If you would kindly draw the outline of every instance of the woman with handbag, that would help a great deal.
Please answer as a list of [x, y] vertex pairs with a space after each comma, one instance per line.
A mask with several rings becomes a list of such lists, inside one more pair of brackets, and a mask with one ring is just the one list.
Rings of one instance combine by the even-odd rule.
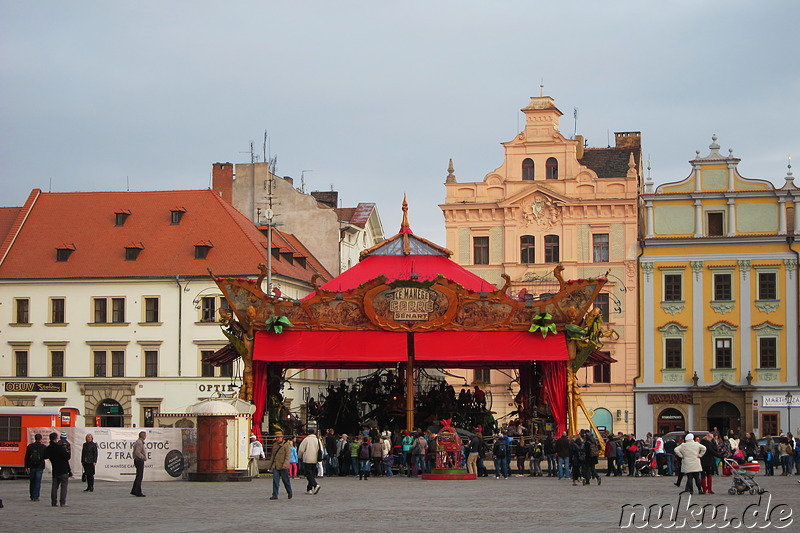
[[85, 438], [85, 442], [82, 447], [81, 458], [81, 463], [83, 468], [82, 481], [87, 482], [87, 487], [83, 492], [93, 492], [94, 486], [95, 469], [98, 456], [98, 449], [97, 445], [93, 440], [93, 434], [87, 434]]

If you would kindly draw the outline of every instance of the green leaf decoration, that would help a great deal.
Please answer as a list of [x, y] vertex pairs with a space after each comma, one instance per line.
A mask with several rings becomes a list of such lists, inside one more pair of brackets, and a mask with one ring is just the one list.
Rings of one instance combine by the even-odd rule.
[[273, 331], [278, 334], [282, 333], [284, 327], [292, 327], [293, 325], [290, 321], [286, 316], [282, 316], [272, 315], [267, 319], [265, 323], [269, 329]]
[[552, 322], [552, 315], [546, 312], [535, 315], [532, 324], [529, 329], [529, 332], [540, 332], [544, 339], [550, 333], [556, 333], [556, 324]]

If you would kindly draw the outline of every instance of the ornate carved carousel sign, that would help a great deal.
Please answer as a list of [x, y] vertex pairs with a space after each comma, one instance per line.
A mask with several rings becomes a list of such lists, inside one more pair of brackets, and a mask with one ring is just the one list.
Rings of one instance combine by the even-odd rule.
[[441, 276], [430, 282], [399, 280], [389, 283], [381, 276], [347, 292], [334, 292], [315, 286], [315, 295], [305, 300], [295, 300], [267, 295], [261, 289], [261, 280], [218, 278], [214, 279], [228, 301], [238, 321], [247, 329], [264, 330], [271, 316], [284, 316], [293, 324], [292, 330], [331, 331], [375, 330], [396, 331], [527, 331], [538, 314], [550, 314], [559, 331], [563, 331], [566, 324], [579, 323], [590, 309], [596, 296], [606, 282], [603, 278], [563, 281], [557, 268], [557, 276], [561, 284], [560, 291], [548, 299], [519, 301], [506, 294], [510, 281], [501, 288], [490, 292], [473, 292]]

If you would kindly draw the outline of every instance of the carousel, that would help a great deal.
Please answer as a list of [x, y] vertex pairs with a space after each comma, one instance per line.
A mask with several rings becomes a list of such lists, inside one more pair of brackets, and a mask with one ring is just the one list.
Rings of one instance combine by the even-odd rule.
[[323, 425], [351, 432], [351, 425], [363, 422], [364, 414], [351, 412], [356, 404], [368, 402], [387, 418], [385, 424], [408, 430], [442, 420], [468, 430], [490, 423], [490, 412], [476, 390], [467, 403], [440, 377], [432, 376], [428, 369], [510, 369], [517, 373], [520, 390], [515, 400], [517, 417], [529, 428], [550, 427], [557, 433], [578, 431], [577, 415], [580, 408], [593, 425], [581, 398], [575, 373], [583, 366], [614, 361], [601, 351], [603, 338], [615, 334], [603, 330], [599, 312], [592, 306], [606, 279], [563, 280], [559, 264], [553, 271], [560, 284], [558, 292], [539, 299], [528, 294], [517, 298], [509, 296], [510, 279], [499, 289], [451, 260], [452, 252], [412, 233], [408, 221], [408, 206], [404, 199], [400, 233], [361, 253], [361, 262], [323, 285], [312, 279], [315, 291], [302, 300], [289, 299], [261, 287], [267, 268], [259, 264], [262, 275], [255, 280], [213, 277], [228, 302], [230, 311], [222, 316], [222, 329], [231, 343], [215, 354], [209, 362], [221, 365], [241, 356], [243, 372], [240, 398], [254, 404], [253, 433], [295, 430], [290, 415], [284, 411], [281, 391], [287, 369], [336, 368], [373, 369], [372, 373], [356, 384], [332, 383], [318, 402], [313, 399], [308, 412]]

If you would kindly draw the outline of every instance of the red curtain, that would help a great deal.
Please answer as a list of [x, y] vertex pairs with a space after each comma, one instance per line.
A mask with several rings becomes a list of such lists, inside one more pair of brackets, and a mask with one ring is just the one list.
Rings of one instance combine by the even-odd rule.
[[563, 361], [542, 361], [541, 364], [543, 371], [543, 378], [542, 382], [545, 396], [550, 406], [552, 414], [557, 426], [556, 439], [560, 436], [562, 432], [567, 431], [567, 399], [566, 395], [567, 379], [566, 366], [567, 362]]
[[255, 360], [253, 364], [254, 381], [253, 382], [253, 402], [256, 408], [252, 420], [252, 433], [256, 435], [260, 440], [261, 437], [261, 427], [263, 420], [266, 407], [267, 383], [267, 372], [268, 362]]

